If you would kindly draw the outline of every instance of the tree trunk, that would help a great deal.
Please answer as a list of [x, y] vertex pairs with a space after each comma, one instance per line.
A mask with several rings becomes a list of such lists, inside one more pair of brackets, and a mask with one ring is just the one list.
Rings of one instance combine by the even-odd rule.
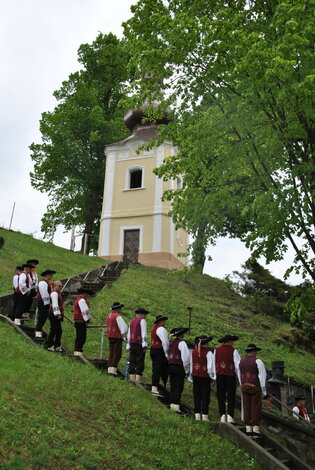
[[193, 261], [192, 269], [196, 272], [202, 274], [203, 272], [204, 265], [206, 258], [205, 253], [207, 244], [207, 240], [206, 233], [207, 222], [204, 222], [199, 228], [196, 236], [194, 241], [192, 245], [192, 263]]
[[[82, 239], [81, 244], [81, 253], [84, 253], [84, 247], [86, 246], [86, 254], [90, 253], [90, 248], [92, 239], [91, 235], [97, 235], [94, 233], [95, 227], [95, 221], [98, 215], [98, 204], [100, 188], [94, 188], [91, 192], [86, 208], [85, 225]], [[87, 235], [87, 243], [84, 242]]]

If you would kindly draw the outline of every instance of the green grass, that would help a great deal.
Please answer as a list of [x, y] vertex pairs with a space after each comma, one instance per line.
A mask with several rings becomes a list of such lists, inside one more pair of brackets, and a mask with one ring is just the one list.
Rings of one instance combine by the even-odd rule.
[[207, 424], [177, 417], [163, 407], [148, 393], [138, 389], [127, 382], [112, 378], [91, 367], [80, 364], [69, 358], [50, 353], [27, 342], [8, 325], [0, 322], [0, 375], [1, 379], [0, 398], [0, 470], [68, 470], [135, 469], [158, 470], [169, 469], [176, 470], [204, 468], [226, 470], [260, 470], [247, 454], [212, 432]]
[[[162, 269], [131, 265], [110, 288], [106, 288], [91, 300], [91, 311], [94, 324], [103, 324], [112, 302], [119, 301], [125, 304], [123, 311], [126, 322], [132, 320], [136, 307], [145, 307], [151, 312], [147, 317], [149, 333], [157, 314], [167, 314], [169, 318], [167, 325], [168, 330], [177, 326], [188, 326], [188, 306], [194, 306], [190, 339], [203, 333], [214, 335], [214, 340], [209, 344], [216, 348], [218, 338], [227, 333], [239, 334], [240, 338], [235, 344], [241, 355], [249, 342], [255, 342], [262, 350], [259, 356], [270, 369], [272, 360], [285, 360], [285, 374], [300, 381], [311, 384], [315, 382], [315, 358], [313, 354], [299, 347], [295, 348], [290, 341], [293, 339], [291, 326], [267, 315], [254, 314], [242, 299], [237, 295], [221, 280], [205, 275], [191, 275], [176, 273], [172, 274]], [[99, 357], [101, 331], [90, 329], [88, 333], [88, 338], [85, 348], [85, 354], [89, 357]], [[63, 342], [73, 351], [74, 328], [70, 324], [65, 322]], [[149, 382], [151, 367], [151, 361], [147, 356], [145, 374]], [[72, 316], [72, 308], [68, 307], [68, 314]], [[105, 339], [105, 358], [108, 351]]]
[[29, 235], [11, 231], [0, 228], [0, 234], [5, 240], [4, 246], [0, 251], [1, 270], [0, 275], [0, 295], [12, 292], [12, 278], [15, 273], [15, 266], [25, 263], [29, 259], [34, 258], [38, 259], [40, 263], [37, 268], [38, 274], [47, 269], [58, 271], [54, 278], [61, 279], [84, 272], [97, 267], [105, 263], [105, 261], [97, 257], [85, 256], [54, 245], [49, 243], [38, 240]]

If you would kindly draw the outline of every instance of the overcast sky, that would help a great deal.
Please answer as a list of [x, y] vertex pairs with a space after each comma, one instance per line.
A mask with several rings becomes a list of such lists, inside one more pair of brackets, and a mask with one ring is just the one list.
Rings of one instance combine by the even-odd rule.
[[[68, 76], [79, 68], [77, 60], [77, 50], [82, 43], [91, 43], [100, 31], [105, 34], [111, 32], [121, 37], [122, 32], [121, 23], [130, 17], [130, 7], [135, 1], [126, 0], [0, 0], [1, 9], [0, 48], [1, 73], [0, 78], [0, 131], [1, 147], [0, 170], [0, 226], [8, 228], [13, 205], [16, 201], [12, 229], [34, 234], [38, 239], [44, 235], [40, 232], [41, 218], [48, 202], [48, 196], [31, 188], [29, 174], [32, 169], [29, 148], [30, 143], [40, 141], [39, 122], [42, 112], [52, 110], [56, 103], [52, 94]], [[216, 247], [208, 249], [214, 260], [206, 265], [206, 272], [214, 276], [221, 277], [238, 269], [251, 253], [237, 240], [220, 239]], [[294, 252], [290, 249], [284, 262], [273, 263], [268, 267], [277, 277], [282, 277], [293, 258]], [[68, 248], [70, 244], [70, 235], [66, 234], [59, 228], [54, 241], [58, 245]], [[294, 284], [301, 282], [301, 277], [291, 275], [290, 282]]]

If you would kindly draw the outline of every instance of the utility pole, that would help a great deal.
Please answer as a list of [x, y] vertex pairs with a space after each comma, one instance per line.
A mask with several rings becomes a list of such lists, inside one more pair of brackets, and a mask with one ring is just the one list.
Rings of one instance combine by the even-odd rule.
[[76, 226], [72, 226], [71, 233], [70, 247], [70, 251], [74, 251], [75, 247], [75, 232]]
[[85, 255], [87, 254], [88, 244], [88, 238], [89, 234], [85, 233], [84, 236], [84, 245], [83, 254]]
[[189, 326], [189, 332], [191, 328], [191, 320], [193, 307], [187, 307], [187, 308], [189, 311], [189, 324], [188, 328]]
[[15, 207], [16, 203], [14, 202], [12, 210], [11, 217], [10, 221], [9, 230], [11, 230], [11, 227], [14, 213], [15, 209]]

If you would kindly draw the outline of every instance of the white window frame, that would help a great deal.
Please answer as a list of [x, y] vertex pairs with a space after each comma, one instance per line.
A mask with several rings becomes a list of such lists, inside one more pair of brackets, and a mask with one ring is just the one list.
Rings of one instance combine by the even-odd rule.
[[[129, 190], [130, 191], [142, 189], [144, 188], [145, 166], [135, 165], [137, 166], [133, 166], [126, 169], [125, 180], [125, 190]], [[142, 172], [142, 176], [141, 187], [135, 188], [130, 188], [131, 173], [134, 171], [138, 171], [136, 170], [141, 170]]]
[[119, 255], [123, 255], [124, 245], [124, 233], [125, 231], [134, 230], [138, 230], [140, 231], [139, 238], [139, 254], [142, 253], [143, 247], [143, 225], [135, 225], [133, 226], [120, 226], [120, 236], [119, 251]]

